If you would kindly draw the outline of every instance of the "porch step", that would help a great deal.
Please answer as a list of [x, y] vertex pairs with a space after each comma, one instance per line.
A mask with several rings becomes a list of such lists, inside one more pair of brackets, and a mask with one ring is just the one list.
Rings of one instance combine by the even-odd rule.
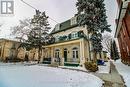
[[76, 63], [66, 62], [65, 61], [64, 66], [69, 66], [78, 67], [79, 65], [79, 63]]

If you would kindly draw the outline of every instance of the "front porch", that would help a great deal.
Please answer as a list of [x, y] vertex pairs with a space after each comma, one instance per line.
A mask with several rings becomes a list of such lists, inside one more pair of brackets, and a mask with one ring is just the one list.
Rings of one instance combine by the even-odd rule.
[[[89, 58], [87, 57], [89, 56], [85, 55], [85, 52], [87, 52], [84, 45], [85, 45], [84, 40], [85, 39], [79, 39], [77, 40], [72, 41], [61, 43], [59, 43], [47, 46], [45, 50], [44, 48], [43, 56], [44, 54], [43, 61], [43, 63], [56, 64], [63, 66], [76, 66], [83, 65], [85, 61], [85, 58]], [[48, 60], [46, 59], [49, 58], [51, 59], [47, 59], [51, 62], [45, 62], [44, 60]]]

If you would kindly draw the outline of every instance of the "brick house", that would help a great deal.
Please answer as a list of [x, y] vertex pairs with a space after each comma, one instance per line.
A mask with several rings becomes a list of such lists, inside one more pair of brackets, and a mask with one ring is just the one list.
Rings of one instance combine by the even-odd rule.
[[118, 5], [118, 9], [116, 23], [117, 24], [116, 28], [115, 37], [118, 39], [121, 56], [121, 59], [124, 64], [126, 64], [130, 65], [130, 0], [117, 0]]

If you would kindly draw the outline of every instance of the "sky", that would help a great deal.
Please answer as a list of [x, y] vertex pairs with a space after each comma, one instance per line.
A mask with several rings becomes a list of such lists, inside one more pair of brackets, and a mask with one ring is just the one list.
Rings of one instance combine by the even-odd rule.
[[[46, 11], [46, 13], [49, 17], [53, 19], [59, 23], [60, 23], [69, 19], [74, 16], [77, 12], [76, 6], [75, 5], [77, 1], [78, 0], [24, 0], [28, 3], [41, 11]], [[8, 39], [14, 38], [10, 36], [11, 30], [10, 32], [10, 27], [11, 27], [15, 26], [19, 24], [19, 20], [22, 20], [26, 18], [32, 18], [35, 13], [35, 10], [28, 6], [22, 2], [20, 1], [22, 0], [14, 0], [14, 15], [12, 16], [5, 16], [7, 17], [0, 16], [0, 24], [4, 24], [2, 25], [4, 26], [0, 27], [0, 38], [10, 38]], [[107, 19], [109, 24], [111, 25], [112, 33], [110, 34], [114, 35], [115, 27], [115, 20], [117, 12], [117, 5], [116, 0], [105, 0], [106, 8], [107, 12], [106, 12], [108, 17]], [[57, 23], [49, 19], [49, 23], [50, 23], [53, 30], [54, 27]]]

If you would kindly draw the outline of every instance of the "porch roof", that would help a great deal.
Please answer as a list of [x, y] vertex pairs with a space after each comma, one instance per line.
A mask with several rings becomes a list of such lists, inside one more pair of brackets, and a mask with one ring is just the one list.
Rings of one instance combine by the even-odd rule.
[[75, 43], [80, 43], [81, 39], [80, 41], [80, 37], [79, 39], [72, 40], [61, 42], [56, 43], [49, 45], [43, 47], [52, 47], [64, 45]]

